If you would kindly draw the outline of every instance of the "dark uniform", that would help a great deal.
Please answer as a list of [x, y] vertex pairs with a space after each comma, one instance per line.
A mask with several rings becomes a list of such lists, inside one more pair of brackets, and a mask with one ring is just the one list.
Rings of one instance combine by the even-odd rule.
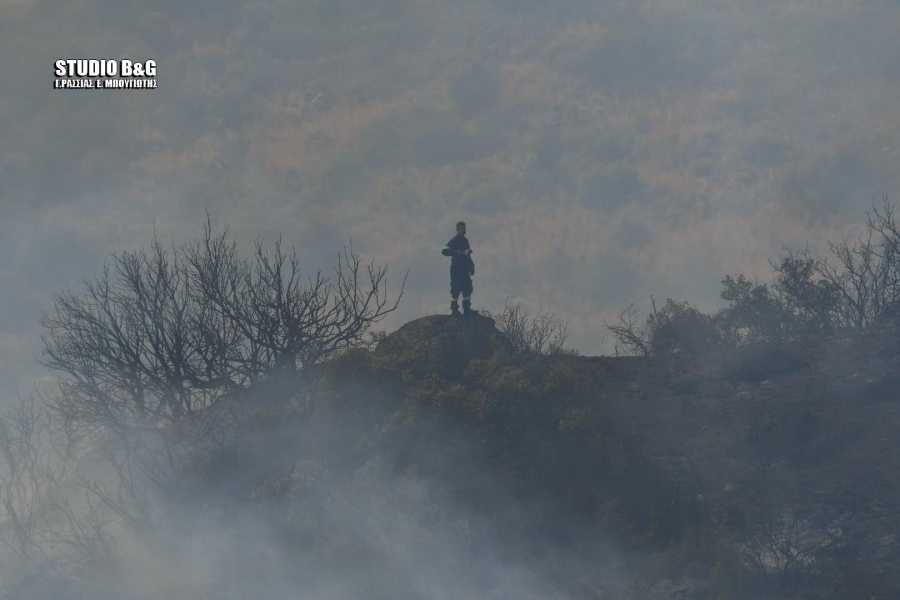
[[[457, 300], [461, 292], [463, 297], [463, 307], [464, 313], [469, 313], [471, 304], [471, 295], [473, 291], [473, 285], [471, 277], [474, 273], [474, 263], [471, 257], [471, 250], [467, 237], [458, 235], [443, 246], [442, 255], [451, 257], [450, 273], [451, 279], [451, 311], [457, 315], [459, 306]], [[457, 254], [458, 250], [466, 251], [465, 255]]]

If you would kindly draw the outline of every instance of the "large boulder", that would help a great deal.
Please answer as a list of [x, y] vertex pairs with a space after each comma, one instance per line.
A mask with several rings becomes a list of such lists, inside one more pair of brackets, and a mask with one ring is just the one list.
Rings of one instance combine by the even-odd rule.
[[379, 362], [407, 371], [423, 372], [435, 369], [441, 370], [446, 377], [460, 377], [472, 359], [487, 359], [498, 351], [512, 353], [512, 347], [508, 339], [497, 329], [493, 320], [485, 316], [474, 314], [459, 318], [443, 315], [426, 316], [408, 323], [389, 335], [379, 343], [375, 351], [375, 357]]

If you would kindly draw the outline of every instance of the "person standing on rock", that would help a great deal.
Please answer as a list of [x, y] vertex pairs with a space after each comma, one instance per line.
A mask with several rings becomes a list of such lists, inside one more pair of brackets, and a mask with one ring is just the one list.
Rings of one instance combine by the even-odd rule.
[[475, 272], [474, 262], [471, 257], [472, 251], [466, 236], [466, 224], [461, 221], [456, 224], [457, 235], [443, 247], [442, 254], [451, 257], [450, 275], [451, 279], [451, 313], [454, 317], [460, 316], [458, 300], [459, 294], [463, 296], [462, 306], [464, 315], [476, 312], [471, 310], [471, 297], [473, 290], [473, 285], [471, 277]]

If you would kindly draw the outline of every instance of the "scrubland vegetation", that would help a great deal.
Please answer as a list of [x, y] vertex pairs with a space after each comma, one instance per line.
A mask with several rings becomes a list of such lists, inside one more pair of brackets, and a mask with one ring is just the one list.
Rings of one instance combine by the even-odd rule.
[[864, 232], [856, 239], [829, 243], [829, 255], [819, 257], [808, 250], [797, 251], [788, 249], [782, 257], [772, 262], [773, 280], [770, 284], [748, 280], [744, 275], [728, 276], [723, 280], [722, 298], [728, 304], [713, 315], [704, 314], [687, 302], [668, 298], [662, 308], [653, 303], [653, 311], [644, 322], [640, 321], [637, 309], [632, 305], [623, 310], [617, 322], [607, 325], [608, 332], [615, 338], [617, 352], [628, 355], [650, 356], [682, 352], [698, 352], [796, 340], [806, 337], [832, 335], [865, 329], [884, 317], [896, 316], [900, 307], [900, 226], [895, 215], [895, 205], [885, 198], [868, 213]]
[[[101, 276], [60, 294], [44, 322], [45, 365], [60, 376], [58, 387], [43, 390], [0, 418], [0, 461], [3, 559], [10, 597], [222, 597], [237, 596], [419, 598], [424, 597], [647, 598], [688, 597], [889, 598], [897, 591], [894, 523], [879, 518], [898, 471], [884, 429], [896, 424], [898, 231], [891, 203], [873, 206], [864, 236], [830, 246], [837, 262], [803, 251], [773, 261], [774, 281], [766, 285], [739, 275], [724, 279], [725, 307], [711, 316], [672, 298], [642, 321], [632, 307], [610, 329], [625, 357], [582, 357], [565, 347], [569, 322], [509, 302], [494, 316], [425, 316], [388, 335], [371, 329], [398, 306], [404, 287], [389, 288], [388, 270], [347, 250], [332, 271], [303, 276], [293, 255], [259, 242], [248, 260], [208, 225], [200, 241], [170, 251], [162, 244], [114, 256]], [[153, 584], [140, 574], [148, 569], [166, 578]]]

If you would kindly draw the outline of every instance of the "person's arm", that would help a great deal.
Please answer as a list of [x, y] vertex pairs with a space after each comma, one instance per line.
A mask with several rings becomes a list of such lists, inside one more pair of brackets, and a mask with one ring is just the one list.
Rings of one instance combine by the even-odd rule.
[[452, 242], [452, 240], [446, 244], [443, 248], [442, 251], [442, 255], [445, 256], [453, 256], [454, 252], [454, 251], [451, 246]]

